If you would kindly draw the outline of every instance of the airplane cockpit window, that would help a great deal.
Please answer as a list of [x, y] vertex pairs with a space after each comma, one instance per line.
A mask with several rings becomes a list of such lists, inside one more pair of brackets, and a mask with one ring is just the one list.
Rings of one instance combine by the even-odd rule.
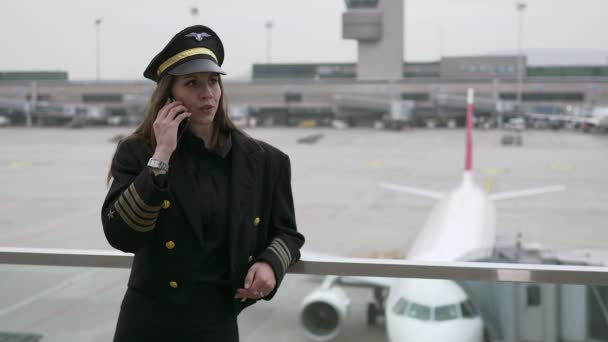
[[479, 314], [476, 307], [474, 305], [470, 300], [466, 300], [462, 302], [461, 302], [460, 306], [461, 312], [463, 318], [473, 318], [478, 316]]
[[431, 308], [427, 306], [415, 303], [410, 303], [407, 310], [407, 315], [408, 317], [415, 318], [421, 320], [430, 320], [431, 318]]
[[399, 299], [395, 304], [393, 307], [393, 310], [395, 314], [400, 315], [404, 315], [407, 307], [408, 301], [403, 298], [399, 298]]
[[435, 320], [438, 321], [444, 321], [456, 319], [460, 317], [460, 313], [459, 310], [458, 305], [452, 304], [454, 305], [450, 305], [440, 306], [436, 308], [435, 309]]

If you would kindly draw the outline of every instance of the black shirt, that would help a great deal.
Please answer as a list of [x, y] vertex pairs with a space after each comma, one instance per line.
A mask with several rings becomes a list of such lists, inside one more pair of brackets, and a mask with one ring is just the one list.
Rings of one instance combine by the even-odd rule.
[[180, 141], [182, 157], [194, 176], [195, 182], [192, 186], [196, 188], [200, 205], [200, 213], [202, 217], [202, 227], [194, 227], [201, 231], [203, 239], [200, 267], [199, 286], [207, 291], [219, 287], [223, 290], [230, 288], [229, 244], [229, 232], [228, 228], [230, 211], [231, 178], [232, 164], [230, 154], [232, 143], [230, 133], [220, 148], [216, 150], [207, 149], [203, 140], [186, 131]]

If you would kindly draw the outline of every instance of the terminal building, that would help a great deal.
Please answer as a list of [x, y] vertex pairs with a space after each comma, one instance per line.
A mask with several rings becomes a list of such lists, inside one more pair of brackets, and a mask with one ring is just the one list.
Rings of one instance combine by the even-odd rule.
[[[573, 108], [588, 108], [608, 104], [608, 65], [582, 66], [529, 66], [525, 55], [451, 56], [428, 62], [404, 62], [403, 1], [346, 0], [347, 9], [342, 16], [342, 37], [357, 40], [358, 57], [356, 63], [253, 64], [251, 81], [225, 81], [225, 87], [234, 113], [255, 118], [258, 125], [329, 125], [338, 119], [352, 126], [370, 126], [379, 121], [401, 120], [413, 125], [425, 124], [431, 121], [443, 124], [450, 121], [463, 124], [466, 88], [473, 87], [476, 92], [476, 116], [496, 121], [497, 117], [523, 111], [526, 105], [543, 105], [549, 109], [544, 112], [561, 114]], [[69, 123], [80, 114], [88, 122], [105, 122], [109, 117], [131, 123], [139, 120], [147, 99], [155, 85], [149, 81], [70, 81], [67, 72], [0, 72], [0, 115], [8, 116], [14, 124], [26, 124], [26, 113], [34, 123]]]
[[[249, 114], [257, 119], [258, 125], [297, 125], [304, 121], [313, 121], [320, 125], [327, 125], [334, 119], [343, 119], [356, 126], [368, 126], [388, 111], [390, 100], [413, 101], [412, 119], [421, 123], [427, 118], [463, 117], [464, 95], [469, 87], [476, 88], [477, 114], [484, 116], [495, 115], [497, 101], [515, 102], [517, 85], [514, 79], [517, 56], [472, 56], [467, 57], [445, 57], [440, 61], [428, 63], [403, 63], [402, 77], [395, 80], [358, 80], [356, 64], [254, 64], [252, 81], [228, 81], [224, 84], [231, 104], [246, 108]], [[140, 117], [147, 99], [155, 85], [149, 81], [70, 81], [65, 73], [6, 73], [0, 73], [0, 115], [8, 115], [15, 124], [23, 124], [27, 102], [43, 107], [64, 106], [80, 107], [105, 106], [118, 113]], [[561, 113], [569, 105], [590, 107], [608, 104], [608, 66], [565, 66], [557, 67], [527, 66], [522, 87], [522, 104], [536, 104], [553, 105]], [[358, 98], [368, 104], [358, 104], [354, 101], [343, 103], [342, 98]], [[455, 104], [449, 103], [453, 97]], [[72, 118], [68, 112], [66, 119]], [[379, 101], [384, 104], [375, 105]]]

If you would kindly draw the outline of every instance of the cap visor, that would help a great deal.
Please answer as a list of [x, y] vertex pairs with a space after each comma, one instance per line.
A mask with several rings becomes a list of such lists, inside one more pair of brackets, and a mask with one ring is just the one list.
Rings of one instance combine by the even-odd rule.
[[170, 70], [168, 73], [175, 76], [181, 76], [193, 73], [202, 72], [218, 73], [225, 75], [227, 74], [222, 70], [220, 66], [213, 61], [208, 59], [195, 59], [184, 63]]

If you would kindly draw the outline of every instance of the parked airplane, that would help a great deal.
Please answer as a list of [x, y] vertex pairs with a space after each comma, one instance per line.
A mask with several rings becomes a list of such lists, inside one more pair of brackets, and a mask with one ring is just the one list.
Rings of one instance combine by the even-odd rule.
[[[464, 290], [455, 282], [450, 280], [404, 279], [327, 276], [321, 286], [306, 296], [302, 303], [301, 322], [308, 337], [317, 341], [329, 341], [338, 335], [350, 310], [350, 300], [339, 284], [348, 283], [368, 286], [374, 289], [374, 303], [370, 303], [367, 309], [368, 323], [373, 325], [378, 315], [384, 314], [389, 341], [398, 342], [450, 341], [465, 342], [478, 342], [484, 339], [484, 322], [477, 309]], [[431, 261], [478, 261], [491, 256], [496, 238], [495, 201], [517, 198], [564, 190], [564, 186], [555, 186], [500, 193], [488, 194], [474, 182], [472, 172], [472, 141], [473, 89], [468, 89], [467, 101], [465, 172], [462, 182], [457, 188], [448, 193], [384, 183], [379, 185], [387, 189], [432, 198], [438, 200], [423, 228], [416, 238], [406, 258], [410, 260]]]
[[587, 122], [588, 125], [600, 128], [608, 131], [608, 107], [598, 106], [592, 110]]

